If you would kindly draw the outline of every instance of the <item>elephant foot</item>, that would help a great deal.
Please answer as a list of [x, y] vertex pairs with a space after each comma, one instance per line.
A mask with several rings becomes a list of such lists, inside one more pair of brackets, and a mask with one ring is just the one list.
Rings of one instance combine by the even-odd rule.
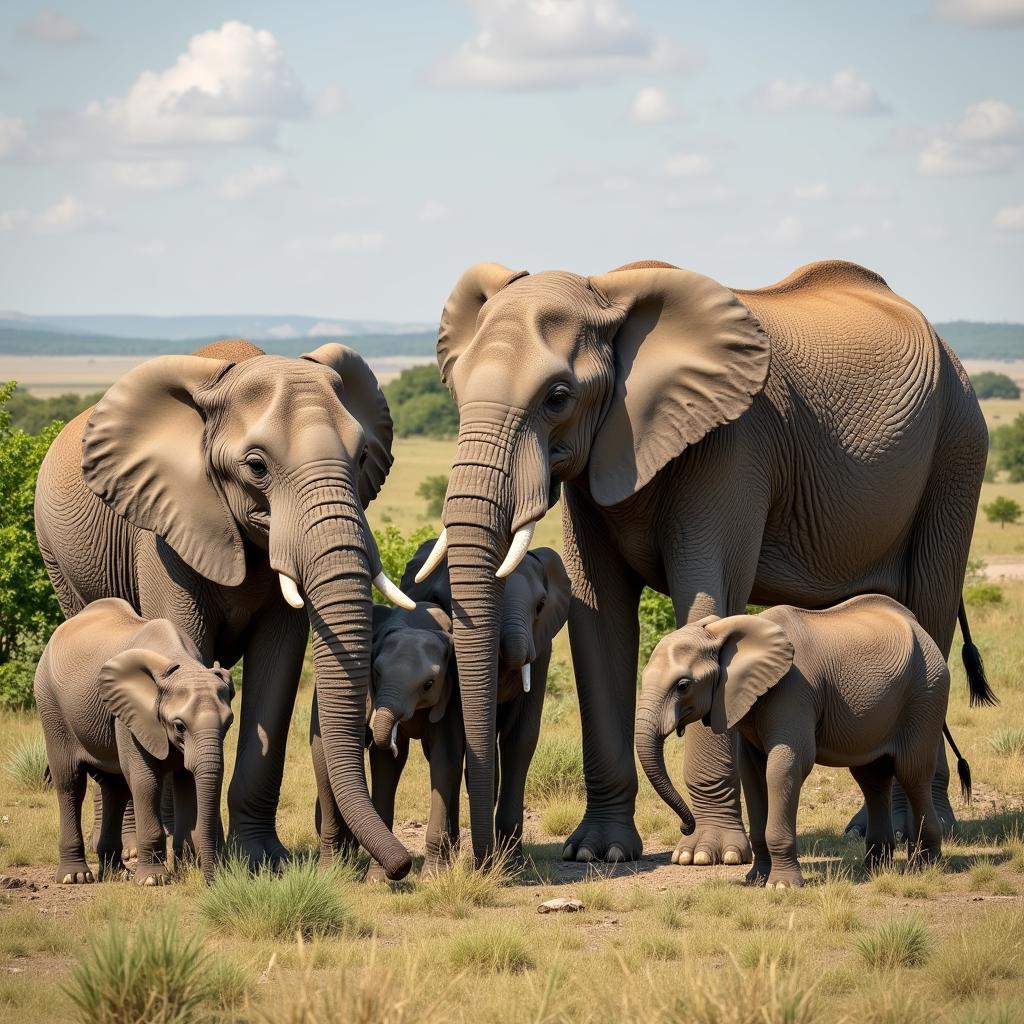
[[867, 830], [867, 815], [866, 808], [863, 804], [853, 816], [847, 824], [844, 830], [846, 836], [857, 838], [864, 838]]
[[55, 879], [58, 884], [68, 885], [77, 884], [90, 884], [96, 881], [92, 871], [84, 860], [74, 860], [59, 863], [55, 875]]
[[803, 887], [805, 883], [801, 872], [798, 866], [793, 868], [779, 869], [773, 868], [766, 881], [767, 888], [782, 889]]
[[136, 833], [132, 832], [122, 834], [122, 857], [125, 861], [138, 858], [138, 854]]
[[592, 816], [588, 813], [573, 834], [567, 840], [562, 853], [562, 859], [582, 862], [603, 861], [612, 863], [639, 859], [642, 854], [642, 840], [633, 822], [632, 815], [625, 811], [620, 817], [604, 816]]
[[766, 886], [771, 872], [771, 860], [761, 861], [755, 859], [751, 868], [745, 877], [745, 884], [749, 886]]
[[99, 865], [98, 877], [102, 881], [126, 881], [131, 877], [131, 873], [125, 864], [120, 853], [101, 855]]
[[172, 878], [165, 865], [159, 864], [150, 864], [138, 865], [135, 870], [134, 877], [135, 884], [142, 886], [161, 886], [171, 884]]
[[943, 788], [934, 790], [932, 794], [934, 807], [939, 821], [942, 834], [947, 837], [955, 832], [957, 824], [957, 819], [950, 802], [947, 790]]
[[727, 865], [738, 865], [752, 861], [752, 853], [748, 838], [742, 827], [734, 827], [703, 825], [698, 821], [697, 827], [692, 834], [681, 839], [672, 856], [672, 864], [706, 866], [721, 863]]
[[[254, 872], [265, 868], [275, 872], [281, 871], [291, 858], [290, 853], [278, 838], [274, 830], [266, 832], [257, 832], [239, 831], [230, 833], [228, 839], [229, 848], [248, 863], [249, 868]], [[323, 846], [321, 846], [321, 864], [323, 861]]]

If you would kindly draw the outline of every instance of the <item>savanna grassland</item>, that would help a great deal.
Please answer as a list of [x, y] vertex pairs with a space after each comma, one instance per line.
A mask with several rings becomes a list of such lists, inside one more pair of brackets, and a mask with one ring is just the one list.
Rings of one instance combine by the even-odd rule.
[[[583, 813], [583, 786], [579, 719], [565, 633], [558, 637], [539, 750], [529, 779], [526, 870], [473, 872], [463, 866], [431, 880], [369, 885], [359, 880], [359, 864], [321, 872], [305, 859], [315, 848], [312, 775], [308, 747], [311, 672], [306, 671], [293, 720], [279, 821], [282, 838], [300, 857], [284, 876], [252, 878], [230, 866], [210, 889], [193, 868], [167, 889], [140, 890], [125, 882], [66, 888], [53, 884], [57, 834], [56, 802], [42, 779], [39, 724], [30, 713], [5, 713], [0, 722], [0, 872], [22, 884], [0, 892], [0, 1018], [8, 1020], [182, 1021], [206, 1019], [303, 1022], [568, 1021], [833, 1022], [1024, 1021], [1024, 647], [1024, 582], [1010, 580], [970, 608], [972, 626], [1001, 705], [995, 709], [969, 709], [966, 683], [955, 652], [949, 722], [974, 771], [975, 801], [969, 808], [953, 797], [962, 826], [939, 866], [912, 874], [901, 857], [892, 869], [870, 877], [861, 866], [862, 845], [842, 832], [861, 800], [847, 771], [815, 768], [801, 801], [800, 834], [807, 887], [773, 893], [742, 887], [743, 867], [681, 868], [669, 864], [679, 826], [642, 778], [636, 818], [646, 846], [640, 863], [618, 866], [562, 864], [561, 843]], [[428, 475], [448, 472], [452, 443], [411, 438], [397, 443], [395, 472], [370, 512], [375, 527], [391, 523], [405, 532], [426, 525], [416, 487]], [[414, 748], [398, 797], [395, 832], [413, 850], [421, 853], [429, 798], [425, 761]], [[995, 526], [980, 518], [975, 554], [1011, 561], [1024, 550], [1024, 525]], [[539, 904], [556, 896], [577, 897], [585, 906], [581, 913], [539, 915]], [[538, 530], [537, 543], [559, 545], [557, 511]], [[998, 493], [1024, 500], [1024, 485], [986, 484], [985, 502]], [[668, 747], [669, 769], [682, 785], [682, 743]]]

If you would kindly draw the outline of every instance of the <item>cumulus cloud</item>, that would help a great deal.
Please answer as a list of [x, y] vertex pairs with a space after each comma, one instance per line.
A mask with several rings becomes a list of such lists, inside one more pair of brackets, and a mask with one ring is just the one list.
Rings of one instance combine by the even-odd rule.
[[14, 162], [24, 159], [29, 155], [30, 147], [28, 133], [22, 118], [0, 115], [0, 163], [7, 163]]
[[688, 60], [675, 46], [636, 27], [621, 0], [469, 0], [477, 31], [454, 52], [444, 56], [425, 72], [424, 78], [433, 85], [472, 86], [498, 90], [570, 88], [593, 82], [616, 79], [626, 75], [648, 74], [685, 66]]
[[804, 201], [815, 202], [829, 201], [832, 197], [832, 193], [828, 185], [822, 182], [796, 187], [793, 191], [794, 198]]
[[124, 96], [89, 103], [82, 115], [82, 123], [88, 132], [115, 145], [131, 148], [208, 145], [272, 145], [282, 122], [306, 117], [311, 107], [295, 71], [288, 65], [273, 34], [236, 21], [227, 21], [222, 27], [195, 35], [172, 66], [160, 71], [144, 71]]
[[630, 106], [629, 116], [634, 123], [643, 124], [663, 123], [673, 120], [677, 117], [676, 109], [665, 93], [657, 87], [650, 86], [641, 89], [634, 97]]
[[689, 152], [691, 153], [681, 153], [670, 157], [662, 163], [662, 172], [669, 177], [701, 177], [710, 174], [713, 169], [712, 159], [704, 153]]
[[42, 10], [32, 17], [19, 23], [16, 28], [16, 33], [19, 38], [54, 47], [63, 47], [90, 41], [92, 36], [84, 27], [59, 11], [51, 8]]
[[1024, 25], [1024, 0], [934, 0], [933, 9], [936, 16], [943, 20], [974, 28], [994, 28]]
[[222, 189], [223, 196], [232, 201], [243, 201], [288, 183], [289, 179], [284, 169], [278, 164], [259, 164], [244, 172], [225, 179]]
[[827, 82], [812, 82], [800, 79], [776, 79], [768, 82], [761, 90], [758, 99], [763, 109], [777, 113], [797, 111], [810, 111], [854, 115], [874, 115], [886, 113], [891, 109], [879, 96], [874, 86], [859, 76], [854, 69], [838, 70]]
[[423, 224], [437, 224], [446, 221], [450, 215], [450, 211], [448, 207], [439, 201], [431, 199], [425, 202], [417, 212], [416, 217], [417, 222]]
[[1024, 205], [1001, 208], [994, 217], [993, 224], [998, 231], [1009, 233], [1024, 233]]
[[917, 166], [920, 173], [929, 176], [959, 176], [1005, 172], [1019, 162], [1024, 152], [1024, 116], [1003, 100], [987, 99], [968, 107], [957, 122], [945, 126], [932, 136], [918, 156]]
[[95, 228], [101, 225], [105, 218], [105, 214], [103, 210], [85, 204], [72, 195], [66, 195], [56, 203], [42, 211], [34, 220], [34, 228], [41, 234], [61, 234], [72, 233]]
[[96, 175], [101, 182], [119, 188], [137, 191], [163, 191], [181, 188], [195, 180], [194, 174], [188, 164], [179, 160], [157, 160], [153, 161], [113, 161], [100, 163], [96, 169]]

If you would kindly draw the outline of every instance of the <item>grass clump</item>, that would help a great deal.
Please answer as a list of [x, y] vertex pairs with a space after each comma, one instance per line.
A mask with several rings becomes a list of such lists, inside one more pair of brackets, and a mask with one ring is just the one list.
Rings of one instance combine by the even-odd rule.
[[48, 787], [47, 754], [44, 742], [41, 738], [33, 738], [20, 744], [12, 751], [5, 767], [6, 776], [20, 789], [36, 792], [42, 792]]
[[536, 966], [535, 958], [523, 936], [521, 927], [511, 922], [489, 922], [466, 931], [453, 941], [450, 950], [450, 962], [455, 971], [467, 970], [479, 973], [494, 973], [519, 974], [532, 969]]
[[736, 913], [739, 903], [745, 895], [738, 886], [724, 880], [717, 880], [700, 885], [697, 890], [695, 905], [696, 910], [713, 917], [729, 917]]
[[998, 755], [1006, 757], [1011, 757], [1024, 755], [1024, 728], [1006, 728], [996, 733], [989, 738], [988, 743], [991, 750]]
[[343, 869], [321, 870], [313, 860], [294, 861], [279, 875], [265, 869], [252, 874], [247, 865], [239, 860], [231, 860], [220, 867], [213, 883], [200, 895], [197, 904], [200, 915], [215, 927], [247, 939], [292, 938], [298, 933], [306, 939], [339, 933], [349, 920], [349, 908], [340, 890], [342, 885], [351, 876]]
[[922, 921], [916, 915], [902, 918], [893, 918], [873, 933], [862, 938], [858, 943], [858, 949], [862, 959], [867, 966], [878, 969], [889, 970], [918, 967], [928, 960], [931, 949], [931, 939]]
[[608, 880], [596, 875], [576, 885], [575, 896], [583, 902], [585, 910], [601, 912], [614, 911], [617, 907], [617, 903], [613, 889]]
[[790, 935], [782, 933], [763, 932], [742, 942], [739, 947], [736, 959], [740, 966], [746, 969], [752, 969], [764, 962], [782, 969], [789, 969], [795, 966], [797, 959], [797, 949]]
[[840, 877], [831, 877], [826, 880], [816, 893], [818, 917], [824, 930], [834, 933], [844, 933], [856, 930], [859, 926], [859, 919], [853, 905], [854, 895], [853, 885], [849, 879]]
[[1020, 911], [989, 914], [983, 923], [961, 931], [954, 941], [942, 947], [929, 968], [933, 980], [944, 996], [951, 999], [964, 1000], [986, 993], [993, 981], [1017, 978], [1021, 972], [1023, 951], [1021, 936], [1024, 932], [1024, 914]]
[[499, 906], [502, 891], [511, 881], [510, 859], [508, 854], [497, 854], [491, 864], [479, 869], [475, 868], [470, 854], [466, 852], [455, 858], [448, 868], [419, 881], [410, 898], [413, 910], [454, 918], [467, 918], [475, 909]]
[[72, 948], [72, 942], [65, 929], [61, 929], [53, 922], [31, 909], [24, 908], [13, 911], [2, 911], [3, 926], [0, 930], [0, 961], [42, 953], [65, 954]]
[[576, 799], [555, 800], [544, 809], [541, 818], [541, 826], [548, 835], [562, 837], [570, 834], [582, 818], [584, 810], [583, 803]]
[[533, 804], [543, 804], [558, 800], [566, 801], [571, 799], [582, 800], [586, 794], [583, 771], [583, 759], [582, 746], [579, 739], [554, 736], [549, 738], [542, 735], [530, 766], [526, 787], [526, 800]]
[[87, 1024], [190, 1024], [217, 1002], [218, 994], [213, 987], [211, 972], [198, 935], [180, 939], [176, 920], [165, 917], [155, 923], [139, 927], [130, 939], [116, 922], [99, 938], [91, 942], [89, 951], [74, 969], [66, 992]]

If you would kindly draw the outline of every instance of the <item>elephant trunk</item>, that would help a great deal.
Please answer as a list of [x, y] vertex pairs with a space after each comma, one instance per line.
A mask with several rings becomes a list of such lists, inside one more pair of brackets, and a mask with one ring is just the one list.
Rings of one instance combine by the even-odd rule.
[[667, 771], [664, 756], [665, 738], [662, 734], [660, 716], [654, 711], [641, 705], [637, 713], [635, 732], [635, 745], [642, 768], [655, 791], [679, 817], [683, 834], [689, 835], [694, 831], [695, 821], [691, 810], [672, 782]]
[[374, 710], [372, 726], [373, 743], [380, 749], [390, 749], [392, 744], [392, 734], [397, 725], [397, 719], [394, 711], [386, 707], [379, 707]]
[[350, 498], [355, 488], [312, 486], [300, 494], [302, 511], [298, 524], [306, 557], [301, 560], [301, 583], [306, 597], [313, 637], [313, 653], [322, 743], [330, 784], [342, 817], [357, 839], [392, 879], [404, 878], [411, 866], [411, 856], [379, 817], [370, 800], [365, 773], [364, 750], [366, 703], [369, 690], [372, 629], [371, 575], [375, 550], [367, 539], [362, 509]]
[[194, 763], [191, 769], [195, 781], [197, 808], [196, 831], [196, 845], [204, 878], [209, 883], [213, 881], [216, 865], [219, 858], [221, 830], [220, 811], [224, 772], [223, 753], [223, 740], [219, 729], [211, 729], [196, 737]]

